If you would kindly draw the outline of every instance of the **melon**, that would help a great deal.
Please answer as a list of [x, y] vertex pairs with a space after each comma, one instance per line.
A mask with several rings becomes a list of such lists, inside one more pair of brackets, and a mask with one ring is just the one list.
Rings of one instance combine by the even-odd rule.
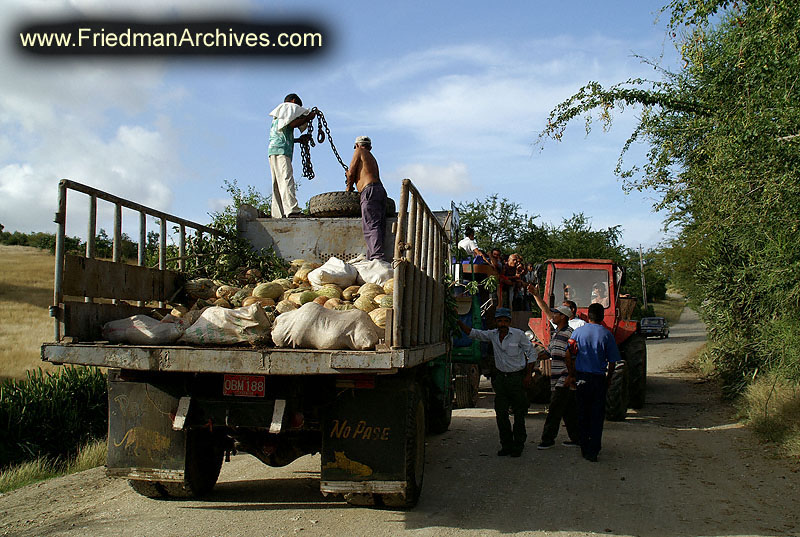
[[334, 284], [326, 284], [320, 288], [316, 291], [318, 295], [322, 295], [331, 298], [342, 298], [342, 288]]
[[344, 303], [334, 307], [333, 309], [337, 311], [348, 311], [356, 308], [353, 304], [345, 303]]
[[324, 306], [325, 303], [331, 298], [323, 295], [321, 295], [316, 297], [313, 301], [313, 302]]
[[230, 302], [224, 298], [218, 298], [214, 303], [215, 306], [226, 308], [230, 309], [232, 307]]
[[262, 298], [250, 296], [244, 299], [241, 304], [242, 307], [246, 307], [256, 303], [260, 304], [263, 307], [274, 307], [276, 303], [275, 304], [275, 300], [267, 298]]
[[251, 297], [252, 290], [247, 288], [243, 288], [236, 293], [229, 299], [232, 305], [238, 307], [243, 305], [243, 302], [246, 298]]
[[205, 278], [200, 278], [196, 279], [190, 280], [184, 284], [184, 288], [191, 298], [208, 299], [216, 296], [217, 287], [211, 279]]
[[285, 290], [292, 289], [294, 286], [291, 280], [286, 278], [281, 278], [273, 281], [273, 283], [281, 285], [281, 287]]
[[393, 296], [389, 295], [384, 295], [379, 302], [377, 301], [376, 301], [381, 308], [390, 308], [390, 310], [393, 306]]
[[299, 294], [300, 306], [315, 300], [319, 296], [316, 292], [308, 290], [310, 291], [304, 291]]
[[349, 286], [342, 291], [342, 298], [345, 300], [352, 300], [355, 294], [356, 295], [357, 294], [360, 287], [358, 286]]
[[275, 308], [278, 313], [283, 313], [297, 309], [297, 305], [287, 300], [283, 300], [278, 302]]
[[371, 297], [363, 296], [359, 296], [359, 298], [355, 300], [354, 305], [356, 308], [368, 313], [378, 307], [374, 302]]
[[383, 289], [385, 293], [389, 295], [393, 295], [394, 285], [394, 278], [390, 278], [392, 279], [387, 280], [383, 286]]
[[388, 311], [390, 311], [390, 308], [377, 308], [370, 312], [369, 311], [369, 315], [372, 320], [380, 329], [385, 330]]
[[325, 301], [324, 306], [325, 308], [330, 309], [335, 309], [335, 307], [340, 305], [344, 303], [340, 299], [336, 298], [330, 298]]
[[374, 297], [376, 295], [380, 294], [384, 294], [383, 288], [379, 285], [372, 283], [365, 283], [359, 288], [358, 293], [360, 295], [370, 294]]
[[266, 282], [260, 284], [255, 287], [252, 293], [252, 296], [263, 298], [270, 298], [274, 300], [279, 298], [283, 294], [284, 290], [281, 285], [273, 282]]

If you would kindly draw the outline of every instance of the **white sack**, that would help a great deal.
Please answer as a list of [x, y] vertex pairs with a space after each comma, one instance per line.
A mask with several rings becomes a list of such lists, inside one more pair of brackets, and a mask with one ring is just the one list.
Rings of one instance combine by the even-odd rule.
[[184, 334], [184, 324], [179, 322], [161, 322], [151, 317], [144, 315], [136, 315], [131, 317], [106, 323], [102, 328], [102, 337], [112, 343], [124, 343], [142, 345], [160, 345], [174, 343]]
[[374, 283], [382, 286], [390, 279], [394, 277], [394, 270], [391, 263], [381, 260], [365, 260], [361, 261], [356, 261], [351, 263], [356, 269], [358, 273], [357, 280], [357, 284], [362, 285], [365, 283]]
[[378, 336], [375, 325], [367, 313], [357, 309], [344, 311], [330, 310], [312, 301], [296, 310], [284, 313], [277, 317], [272, 333], [272, 339], [277, 347], [285, 347], [335, 350], [339, 349], [362, 350], [373, 349], [378, 340]]
[[358, 275], [358, 271], [354, 266], [335, 257], [331, 257], [325, 264], [311, 271], [308, 275], [308, 279], [311, 284], [313, 289], [318, 289], [326, 284], [332, 283], [344, 288], [354, 284]]
[[[281, 129], [285, 128], [288, 124], [302, 116], [310, 114], [310, 110], [294, 103], [285, 102], [278, 105], [269, 115], [277, 119], [278, 123], [276, 128]], [[307, 126], [306, 123], [300, 131], [304, 131]]]
[[269, 339], [271, 322], [263, 308], [258, 304], [253, 304], [249, 306], [231, 309], [216, 306], [206, 308], [195, 323], [185, 330], [180, 342], [197, 345], [216, 345], [233, 344], [246, 342], [252, 344], [263, 343]]

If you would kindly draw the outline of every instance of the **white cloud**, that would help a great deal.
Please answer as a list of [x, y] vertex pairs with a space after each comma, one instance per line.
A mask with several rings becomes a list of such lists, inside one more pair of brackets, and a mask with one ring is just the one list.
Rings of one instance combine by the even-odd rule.
[[417, 188], [424, 192], [432, 192], [442, 194], [461, 194], [475, 190], [466, 164], [459, 162], [453, 162], [446, 165], [439, 165], [419, 163], [414, 163], [401, 166], [396, 172], [390, 174], [392, 183], [404, 178], [410, 178]]

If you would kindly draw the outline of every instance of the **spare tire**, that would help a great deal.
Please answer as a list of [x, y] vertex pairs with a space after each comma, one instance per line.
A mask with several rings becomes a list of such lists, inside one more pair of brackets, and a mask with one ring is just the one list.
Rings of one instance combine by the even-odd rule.
[[[358, 192], [336, 191], [313, 196], [309, 201], [309, 215], [313, 217], [361, 217], [360, 196]], [[386, 210], [387, 216], [394, 216], [396, 213], [396, 206], [394, 200], [387, 198]]]

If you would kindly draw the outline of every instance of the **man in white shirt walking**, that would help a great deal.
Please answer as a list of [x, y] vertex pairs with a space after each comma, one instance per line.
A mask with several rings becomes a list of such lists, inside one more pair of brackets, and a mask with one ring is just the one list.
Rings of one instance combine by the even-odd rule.
[[[527, 437], [525, 422], [528, 409], [528, 401], [525, 389], [530, 382], [532, 366], [538, 358], [538, 354], [523, 331], [515, 328], [511, 327], [511, 311], [506, 308], [497, 308], [495, 314], [496, 328], [492, 330], [480, 330], [471, 328], [459, 320], [459, 325], [463, 332], [471, 338], [492, 343], [495, 365], [492, 377], [492, 384], [495, 394], [495, 404], [496, 420], [499, 432], [501, 448], [496, 455], [517, 457], [521, 456]], [[511, 407], [514, 417], [513, 430], [507, 413]]]

